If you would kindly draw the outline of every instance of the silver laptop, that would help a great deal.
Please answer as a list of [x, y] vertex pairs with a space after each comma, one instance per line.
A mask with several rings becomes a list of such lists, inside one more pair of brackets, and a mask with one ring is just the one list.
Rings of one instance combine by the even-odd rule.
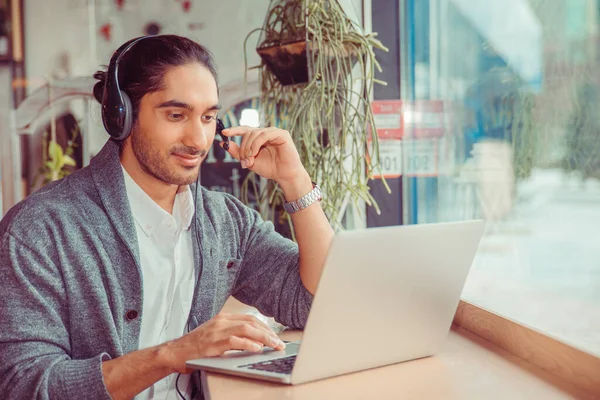
[[220, 357], [190, 360], [186, 364], [189, 368], [235, 375], [293, 385], [316, 380], [434, 355], [444, 343], [460, 300], [460, 296], [484, 229], [483, 220], [462, 222], [375, 228], [342, 232], [336, 235], [330, 248], [301, 342], [289, 342], [283, 352], [268, 348], [258, 354], [242, 351], [229, 352]]

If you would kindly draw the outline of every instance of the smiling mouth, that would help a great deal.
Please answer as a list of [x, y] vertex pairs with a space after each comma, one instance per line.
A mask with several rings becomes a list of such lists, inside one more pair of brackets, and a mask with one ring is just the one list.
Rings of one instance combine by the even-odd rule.
[[203, 158], [203, 154], [194, 155], [177, 153], [173, 153], [173, 154], [178, 160], [182, 165], [193, 167], [199, 165]]

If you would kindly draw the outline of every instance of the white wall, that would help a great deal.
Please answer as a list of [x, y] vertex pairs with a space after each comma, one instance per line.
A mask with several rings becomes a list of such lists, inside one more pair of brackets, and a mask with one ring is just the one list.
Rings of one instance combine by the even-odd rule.
[[24, 0], [24, 15], [25, 19], [24, 28], [25, 33], [26, 71], [29, 82], [28, 92], [30, 93], [44, 83], [44, 77], [50, 73], [77, 75], [83, 75], [91, 73], [88, 34], [88, 14], [85, 0], [54, 0], [50, 1]]
[[[253, 29], [261, 26], [269, 1], [265, 0], [242, 1], [236, 0], [194, 0], [189, 13], [183, 13], [177, 1], [149, 0], [129, 0], [125, 2], [126, 6], [122, 11], [117, 11], [114, 0], [96, 0], [95, 12], [90, 15], [86, 0], [55, 0], [44, 2], [37, 0], [25, 0], [25, 12], [26, 66], [28, 77], [32, 80], [30, 90], [41, 85], [46, 74], [64, 71], [72, 75], [84, 75], [93, 73], [101, 65], [107, 64], [113, 51], [122, 43], [130, 38], [143, 35], [145, 23], [155, 20], [164, 27], [163, 33], [176, 33], [190, 37], [205, 45], [214, 53], [222, 86], [237, 80], [243, 79], [244, 59], [242, 44], [247, 33]], [[112, 40], [108, 43], [99, 33], [100, 27], [106, 23], [112, 24]], [[251, 66], [260, 62], [253, 49], [258, 38], [258, 34], [249, 42]], [[92, 33], [94, 43], [90, 43], [90, 24], [96, 25]], [[197, 30], [189, 29], [191, 23], [203, 27]], [[97, 49], [97, 55], [92, 54], [94, 45]]]

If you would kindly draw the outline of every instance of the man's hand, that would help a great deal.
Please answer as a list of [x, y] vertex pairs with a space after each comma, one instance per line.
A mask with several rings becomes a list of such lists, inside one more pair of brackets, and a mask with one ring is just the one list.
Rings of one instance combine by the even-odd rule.
[[185, 365], [186, 360], [198, 358], [219, 356], [230, 350], [244, 350], [252, 352], [260, 352], [265, 345], [282, 351], [286, 346], [269, 327], [253, 316], [244, 314], [232, 314], [220, 313], [199, 327], [178, 339], [164, 344], [167, 346], [171, 368], [180, 373], [189, 373]]
[[[302, 164], [297, 150], [288, 131], [276, 128], [253, 128], [244, 126], [223, 130], [223, 134], [228, 137], [241, 136], [242, 140], [240, 147], [231, 140], [228, 151], [235, 159], [242, 161], [242, 168], [248, 168], [262, 177], [276, 181], [283, 192], [286, 201], [296, 201], [313, 189], [311, 178]], [[303, 284], [310, 293], [315, 294], [327, 253], [334, 233], [319, 203], [314, 203], [308, 207], [291, 215], [300, 255], [300, 274]]]
[[306, 175], [297, 150], [288, 131], [277, 128], [255, 128], [243, 126], [223, 130], [223, 134], [228, 137], [241, 136], [243, 141], [239, 147], [234, 141], [229, 142], [229, 152], [233, 157], [241, 162], [243, 168], [247, 168], [265, 178], [273, 180], [280, 184], [292, 183], [300, 176]]
[[106, 387], [113, 400], [130, 399], [148, 387], [166, 376], [175, 372], [184, 373], [192, 373], [186, 369], [185, 362], [192, 359], [204, 357], [218, 356], [229, 350], [247, 350], [253, 352], [260, 352], [265, 345], [282, 351], [286, 346], [271, 329], [253, 316], [242, 314], [226, 314], [222, 313], [180, 338], [157, 346], [135, 351], [102, 363], [102, 371]]

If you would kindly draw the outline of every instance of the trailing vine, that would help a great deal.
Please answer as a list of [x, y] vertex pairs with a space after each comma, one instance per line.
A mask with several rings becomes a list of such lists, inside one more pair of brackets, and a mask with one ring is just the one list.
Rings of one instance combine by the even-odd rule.
[[[335, 229], [342, 229], [342, 218], [349, 204], [354, 204], [360, 212], [361, 201], [379, 210], [376, 202], [369, 191], [368, 180], [372, 178], [374, 172], [380, 171], [377, 135], [370, 135], [375, 129], [370, 103], [374, 83], [386, 84], [375, 79], [375, 68], [381, 71], [373, 49], [388, 50], [376, 37], [376, 33], [363, 34], [362, 29], [350, 20], [336, 0], [272, 0], [265, 18], [264, 26], [251, 32], [245, 41], [244, 52], [249, 36], [258, 31], [262, 32], [258, 50], [305, 40], [309, 82], [283, 86], [264, 61], [259, 65], [261, 81], [261, 114], [266, 126], [277, 126], [290, 132], [298, 149], [303, 164], [312, 178], [319, 183], [324, 193], [323, 209]], [[247, 201], [247, 192], [252, 190], [262, 202], [270, 205], [261, 210], [264, 218], [273, 220], [285, 199], [281, 191], [273, 181], [259, 187], [255, 176], [250, 174], [242, 185], [242, 200]]]

